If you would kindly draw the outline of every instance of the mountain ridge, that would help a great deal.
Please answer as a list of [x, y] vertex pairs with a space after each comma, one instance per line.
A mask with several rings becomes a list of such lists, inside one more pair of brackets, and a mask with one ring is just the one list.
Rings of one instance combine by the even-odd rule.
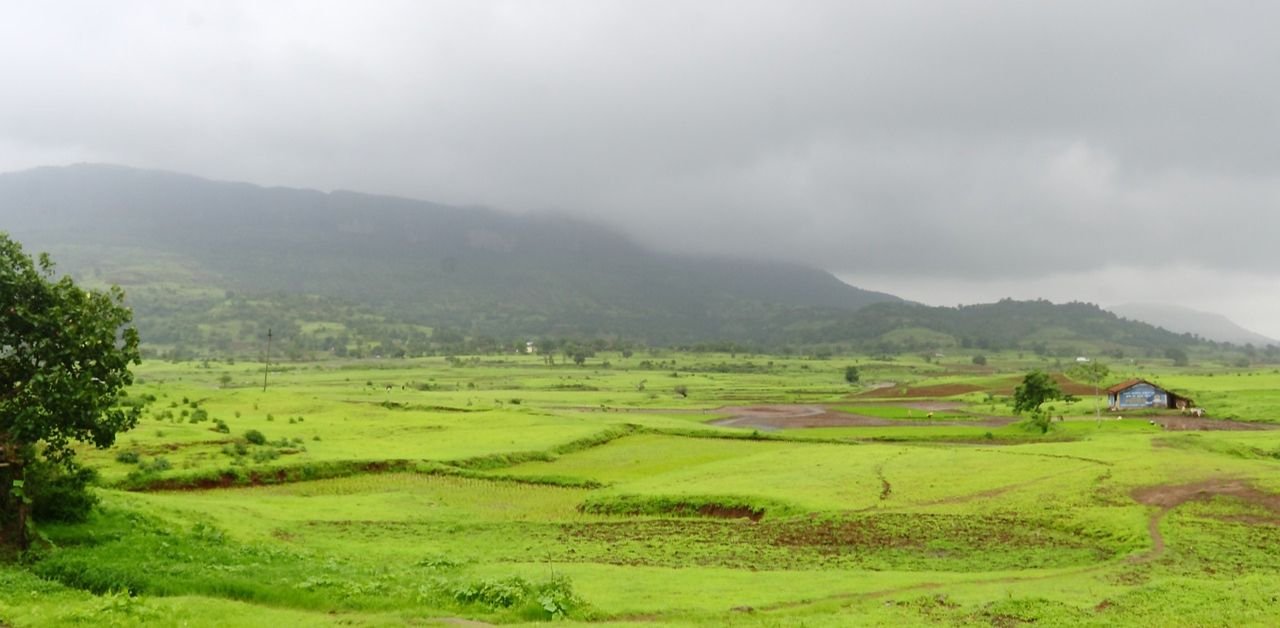
[[850, 286], [828, 272], [783, 262], [670, 255], [648, 249], [622, 234], [583, 220], [548, 214], [509, 214], [489, 208], [465, 208], [405, 198], [339, 190], [329, 192], [208, 180], [187, 174], [88, 164], [0, 174], [0, 224], [32, 249], [51, 249], [62, 267], [95, 284], [124, 284], [145, 340], [180, 356], [197, 349], [248, 355], [271, 328], [287, 354], [419, 355], [523, 347], [525, 339], [595, 338], [655, 345], [742, 347], [832, 346], [876, 352], [933, 351], [951, 347], [975, 351], [1028, 350], [1044, 356], [1103, 350], [1118, 356], [1136, 349], [1150, 356], [1198, 342], [1195, 338], [1118, 317], [1091, 304], [1009, 300], [960, 308], [930, 307]]
[[11, 233], [39, 245], [136, 247], [188, 256], [213, 273], [228, 278], [228, 288], [242, 291], [312, 293], [386, 305], [416, 322], [453, 325], [481, 333], [620, 333], [659, 342], [679, 342], [710, 338], [734, 322], [799, 308], [856, 309], [874, 302], [900, 301], [896, 296], [854, 288], [827, 272], [787, 263], [661, 255], [599, 225], [557, 215], [504, 213], [488, 208], [463, 208], [404, 198], [338, 190], [330, 192], [215, 181], [184, 174], [94, 163], [0, 174], [0, 210]]

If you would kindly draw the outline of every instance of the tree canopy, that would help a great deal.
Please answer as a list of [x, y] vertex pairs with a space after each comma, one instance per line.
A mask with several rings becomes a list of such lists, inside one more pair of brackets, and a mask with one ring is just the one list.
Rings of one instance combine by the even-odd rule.
[[851, 384], [857, 384], [860, 380], [860, 373], [858, 367], [850, 365], [851, 366], [846, 366], [844, 373], [844, 378], [847, 383]]
[[1016, 414], [1029, 413], [1032, 424], [1043, 432], [1047, 432], [1049, 428], [1048, 416], [1041, 410], [1041, 406], [1048, 401], [1061, 398], [1062, 392], [1058, 384], [1049, 374], [1039, 370], [1034, 370], [1025, 376], [1022, 383], [1017, 386], [1014, 393], [1014, 405], [1013, 409]]
[[69, 470], [73, 466], [74, 444], [81, 441], [103, 449], [113, 444], [117, 433], [135, 426], [141, 409], [118, 404], [132, 380], [130, 365], [139, 363], [138, 334], [130, 325], [132, 312], [123, 305], [124, 293], [116, 286], [104, 291], [86, 290], [76, 285], [69, 276], [55, 279], [53, 265], [46, 254], [34, 260], [6, 234], [0, 231], [0, 537], [4, 542], [26, 546], [30, 487], [26, 487], [26, 468], [40, 456]]

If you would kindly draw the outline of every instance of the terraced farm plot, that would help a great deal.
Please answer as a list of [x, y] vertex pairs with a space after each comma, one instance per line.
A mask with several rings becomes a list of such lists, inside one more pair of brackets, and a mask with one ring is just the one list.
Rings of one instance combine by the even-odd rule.
[[[619, 356], [610, 369], [551, 367], [523, 356], [514, 359], [319, 364], [276, 372], [267, 393], [249, 384], [252, 366], [146, 365], [136, 397], [153, 396], [142, 424], [110, 451], [83, 451], [80, 458], [101, 470], [101, 508], [88, 523], [41, 525], [54, 547], [31, 565], [0, 568], [0, 620], [13, 625], [74, 625], [91, 616], [116, 625], [152, 625], [158, 616], [212, 626], [217, 615], [236, 625], [398, 625], [467, 619], [503, 623], [559, 619], [691, 625], [959, 625], [1272, 624], [1280, 565], [1273, 555], [1280, 479], [1280, 431], [1171, 431], [1149, 418], [1096, 420], [1087, 398], [1046, 434], [1028, 431], [993, 400], [955, 391], [992, 388], [1008, 375], [935, 365], [883, 364], [868, 371], [900, 378], [901, 389], [948, 394], [867, 402], [841, 380], [840, 365], [792, 358], [763, 359], [705, 356], [645, 367]], [[1263, 377], [1188, 377], [1178, 384], [1229, 393], [1231, 380], [1249, 382], [1244, 399], [1259, 399], [1257, 419], [1271, 416]], [[822, 427], [795, 421], [768, 432], [750, 424], [763, 414], [786, 420], [829, 415], [881, 420]]]

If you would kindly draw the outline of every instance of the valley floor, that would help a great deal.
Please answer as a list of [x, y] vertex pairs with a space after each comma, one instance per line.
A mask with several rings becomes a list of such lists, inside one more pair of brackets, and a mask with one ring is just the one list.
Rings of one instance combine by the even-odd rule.
[[[109, 451], [82, 451], [81, 460], [101, 470], [100, 507], [87, 523], [41, 525], [47, 544], [24, 563], [0, 566], [0, 625], [461, 625], [559, 620], [605, 624], [720, 625], [1275, 625], [1280, 619], [1280, 432], [1270, 429], [1280, 397], [1273, 374], [1172, 379], [1201, 398], [1248, 399], [1226, 406], [1252, 430], [1166, 430], [1160, 417], [1094, 418], [1091, 399], [1057, 410], [1065, 418], [1044, 436], [1019, 426], [997, 393], [1022, 367], [949, 373], [945, 365], [858, 361], [863, 371], [894, 386], [850, 387], [836, 361], [680, 356], [644, 368], [618, 355], [610, 366], [546, 367], [532, 358], [325, 363], [282, 368], [263, 393], [260, 365], [145, 364], [131, 396], [150, 399], [146, 419]], [[957, 385], [955, 395], [902, 396], [913, 389]], [[729, 360], [761, 367], [723, 373]]]

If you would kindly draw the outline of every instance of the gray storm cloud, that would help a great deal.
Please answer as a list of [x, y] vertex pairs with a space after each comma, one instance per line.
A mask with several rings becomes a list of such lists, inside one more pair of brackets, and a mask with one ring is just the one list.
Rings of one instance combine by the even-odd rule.
[[7, 7], [0, 25], [0, 168], [9, 169], [82, 160], [115, 162], [267, 184], [392, 193], [443, 202], [574, 213], [620, 227], [645, 242], [680, 251], [787, 259], [854, 275], [1019, 279], [1116, 267], [1158, 268], [1175, 263], [1225, 271], [1280, 272], [1280, 255], [1269, 242], [1280, 226], [1280, 83], [1270, 79], [1280, 46], [1271, 31], [1280, 10], [1258, 3], [996, 2], [464, 2], [30, 3]]

